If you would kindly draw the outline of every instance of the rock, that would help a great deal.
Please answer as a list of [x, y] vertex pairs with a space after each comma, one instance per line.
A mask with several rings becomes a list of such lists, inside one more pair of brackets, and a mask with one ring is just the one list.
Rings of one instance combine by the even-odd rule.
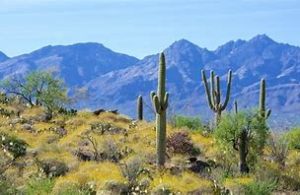
[[101, 135], [105, 133], [113, 134], [117, 134], [121, 133], [126, 134], [127, 132], [127, 130], [126, 129], [114, 126], [113, 126], [109, 123], [103, 123], [99, 122], [101, 123], [95, 123], [91, 124], [91, 129], [92, 131], [100, 133]]
[[94, 111], [93, 110], [93, 114], [98, 116], [100, 114], [106, 111], [103, 109], [99, 109]]
[[59, 136], [63, 136], [67, 135], [67, 130], [62, 127], [57, 127], [56, 126], [55, 131]]
[[190, 158], [189, 159], [189, 163], [190, 163], [188, 167], [190, 170], [196, 173], [200, 173], [204, 171], [206, 168], [210, 168], [210, 164], [209, 164], [206, 162], [199, 160], [198, 161], [196, 157], [192, 157]]
[[106, 112], [109, 112], [115, 114], [119, 114], [117, 109], [115, 110], [110, 110]]
[[9, 123], [13, 125], [15, 125], [19, 123], [23, 123], [24, 119], [20, 118], [15, 118], [13, 119], [9, 122]]
[[86, 161], [88, 161], [95, 160], [95, 156], [94, 152], [87, 148], [82, 148], [84, 147], [80, 148], [75, 152], [75, 156], [77, 156], [79, 160]]
[[52, 177], [56, 177], [65, 175], [69, 170], [69, 169], [65, 163], [60, 161], [54, 160], [44, 160], [40, 162], [40, 164], [41, 168], [47, 176], [51, 178]]
[[32, 125], [30, 124], [26, 123], [22, 125], [22, 127], [24, 130], [31, 131], [35, 131]]
[[49, 122], [52, 118], [52, 114], [50, 113], [45, 113], [37, 117], [37, 120], [43, 122]]

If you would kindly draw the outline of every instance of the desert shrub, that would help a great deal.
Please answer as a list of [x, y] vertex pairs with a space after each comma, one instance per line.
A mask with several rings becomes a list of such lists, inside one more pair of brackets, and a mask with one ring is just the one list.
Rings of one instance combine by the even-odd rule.
[[8, 134], [3, 134], [0, 136], [1, 138], [0, 142], [2, 149], [5, 151], [3, 152], [8, 152], [15, 158], [19, 158], [17, 157], [24, 156], [26, 153], [27, 145], [28, 145], [25, 141], [16, 137], [7, 135]]
[[4, 108], [0, 108], [0, 114], [3, 116], [10, 117], [15, 114], [14, 111], [5, 109]]
[[148, 188], [150, 185], [150, 180], [152, 180], [152, 178], [149, 170], [143, 167], [143, 162], [138, 158], [131, 158], [126, 162], [122, 165], [121, 170], [124, 177], [127, 180], [126, 183], [128, 187], [128, 193], [131, 194], [131, 193], [138, 194], [147, 194]]
[[46, 178], [36, 178], [31, 180], [26, 184], [25, 191], [24, 193], [29, 195], [42, 194], [49, 194], [51, 193], [54, 186], [54, 180]]
[[199, 149], [194, 147], [194, 146], [188, 133], [183, 131], [182, 131], [171, 134], [167, 139], [167, 148], [172, 152], [176, 153], [185, 154], [196, 155], [200, 153]]
[[69, 170], [68, 166], [64, 163], [64, 162], [52, 159], [48, 159], [46, 160], [40, 160], [42, 161], [37, 160], [37, 163], [40, 168], [46, 175], [46, 176], [50, 178], [55, 177], [61, 176], [66, 174]]
[[78, 111], [75, 109], [69, 109], [61, 107], [60, 107], [58, 111], [59, 114], [62, 114], [68, 116], [76, 116]]
[[167, 195], [175, 193], [173, 191], [168, 185], [164, 184], [161, 184], [157, 186], [152, 190], [152, 194], [155, 195]]
[[286, 133], [284, 137], [285, 137], [287, 141], [290, 148], [292, 149], [296, 149], [300, 150], [300, 128], [295, 128]]
[[248, 195], [258, 195], [256, 194], [263, 195], [270, 195], [276, 188], [276, 182], [272, 181], [256, 181], [258, 182], [253, 182], [249, 184], [243, 186], [244, 190], [244, 193]]
[[115, 142], [112, 140], [106, 140], [100, 145], [102, 146], [100, 150], [101, 150], [101, 154], [100, 155], [102, 160], [108, 160], [114, 162], [120, 162], [118, 161], [122, 158], [122, 154], [120, 149], [116, 142]]
[[286, 161], [288, 154], [288, 142], [283, 138], [273, 136], [270, 138], [270, 142], [271, 156], [275, 162], [279, 164], [281, 168], [284, 168], [285, 166]]
[[171, 118], [171, 124], [175, 127], [179, 128], [186, 127], [191, 130], [201, 130], [203, 129], [203, 125], [200, 119], [196, 117], [190, 117], [175, 115], [175, 116]]
[[116, 194], [127, 194], [129, 190], [127, 185], [121, 182], [112, 180], [110, 180], [106, 182], [103, 188], [103, 194], [107, 194], [111, 193]]
[[1, 92], [0, 93], [0, 103], [3, 104], [7, 105], [10, 101], [10, 99], [5, 93]]
[[3, 195], [13, 195], [18, 194], [18, 190], [11, 184], [4, 180], [0, 180], [0, 194]]
[[69, 185], [71, 186], [66, 186], [60, 189], [56, 189], [54, 193], [51, 194], [62, 195], [89, 195], [96, 194], [95, 191], [88, 186], [87, 185], [85, 186], [80, 187], [76, 185]]

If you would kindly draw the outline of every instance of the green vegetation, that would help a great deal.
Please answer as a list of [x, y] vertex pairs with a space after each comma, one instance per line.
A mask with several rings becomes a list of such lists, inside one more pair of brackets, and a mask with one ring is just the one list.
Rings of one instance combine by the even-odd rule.
[[200, 118], [196, 117], [189, 117], [177, 115], [171, 118], [171, 123], [174, 127], [179, 128], [183, 128], [185, 127], [191, 130], [196, 131], [202, 131], [204, 127], [203, 126], [202, 122], [201, 122]]
[[300, 128], [295, 128], [293, 129], [292, 129], [288, 132], [286, 133], [285, 137], [288, 142], [289, 147], [292, 149], [296, 149], [300, 150]]
[[43, 105], [47, 109], [48, 113], [52, 113], [52, 112], [57, 110], [66, 103], [68, 102], [67, 93], [62, 80], [55, 78], [50, 72], [44, 72], [38, 71], [30, 73], [23, 78], [22, 77], [18, 78], [16, 77], [5, 80], [1, 84], [2, 87], [7, 94], [13, 94], [19, 97], [26, 102], [31, 106], [38, 105]]
[[250, 183], [244, 186], [245, 192], [245, 194], [250, 195], [271, 195], [275, 188], [276, 190], [276, 182], [266, 181], [258, 181], [256, 182]]
[[220, 148], [225, 151], [230, 151], [230, 154], [234, 150], [239, 153], [239, 157], [240, 171], [243, 173], [249, 173], [249, 163], [253, 165], [259, 154], [261, 154], [267, 139], [268, 130], [265, 126], [257, 116], [255, 112], [254, 113], [248, 112], [240, 112], [238, 113], [228, 114], [223, 117], [219, 124], [214, 133], [216, 139], [219, 144]]

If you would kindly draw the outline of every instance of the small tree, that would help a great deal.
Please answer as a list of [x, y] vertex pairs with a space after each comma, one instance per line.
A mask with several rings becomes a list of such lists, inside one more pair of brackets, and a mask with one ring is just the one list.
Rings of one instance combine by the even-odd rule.
[[48, 72], [37, 71], [30, 73], [24, 77], [20, 76], [14, 76], [3, 81], [1, 85], [6, 93], [16, 95], [22, 98], [26, 102], [32, 106], [36, 105], [40, 105], [45, 106], [48, 112], [51, 113], [60, 107], [68, 101], [67, 91], [62, 80], [58, 78], [55, 78], [52, 74]]
[[239, 152], [239, 160], [240, 172], [245, 173], [249, 173], [249, 163], [254, 163], [258, 155], [261, 154], [263, 148], [265, 144], [268, 133], [268, 129], [265, 124], [260, 118], [257, 112], [239, 112], [225, 115], [220, 122], [214, 134], [217, 141], [222, 149], [232, 152], [235, 151]]

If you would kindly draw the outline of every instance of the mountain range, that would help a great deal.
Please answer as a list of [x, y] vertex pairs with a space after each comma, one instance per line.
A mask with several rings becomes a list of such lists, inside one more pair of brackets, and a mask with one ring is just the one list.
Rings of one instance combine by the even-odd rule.
[[[222, 89], [224, 90], [228, 69], [233, 70], [232, 96], [230, 106], [233, 100], [237, 100], [240, 108], [252, 107], [257, 105], [260, 79], [265, 78], [267, 82], [267, 103], [273, 112], [273, 119], [278, 118], [295, 122], [294, 116], [300, 113], [300, 47], [276, 42], [266, 35], [258, 35], [249, 40], [242, 40], [230, 41], [214, 50], [202, 48], [184, 39], [175, 42], [164, 50], [167, 63], [167, 88], [170, 94], [170, 114], [200, 115], [206, 118], [211, 113], [208, 107], [200, 74], [202, 69], [207, 71], [214, 70], [221, 78]], [[46, 46], [31, 53], [9, 58], [0, 51], [0, 80], [16, 74], [25, 74], [34, 70], [55, 70], [65, 82], [71, 92], [78, 88], [86, 88], [90, 97], [80, 101], [75, 106], [80, 107], [88, 107], [92, 109], [102, 108], [117, 109], [121, 112], [134, 117], [136, 108], [135, 104], [138, 94], [144, 97], [146, 114], [151, 117], [151, 107], [149, 97], [150, 90], [156, 90], [157, 80], [158, 54], [149, 55], [142, 59], [115, 52], [98, 43], [81, 43], [67, 46]]]

